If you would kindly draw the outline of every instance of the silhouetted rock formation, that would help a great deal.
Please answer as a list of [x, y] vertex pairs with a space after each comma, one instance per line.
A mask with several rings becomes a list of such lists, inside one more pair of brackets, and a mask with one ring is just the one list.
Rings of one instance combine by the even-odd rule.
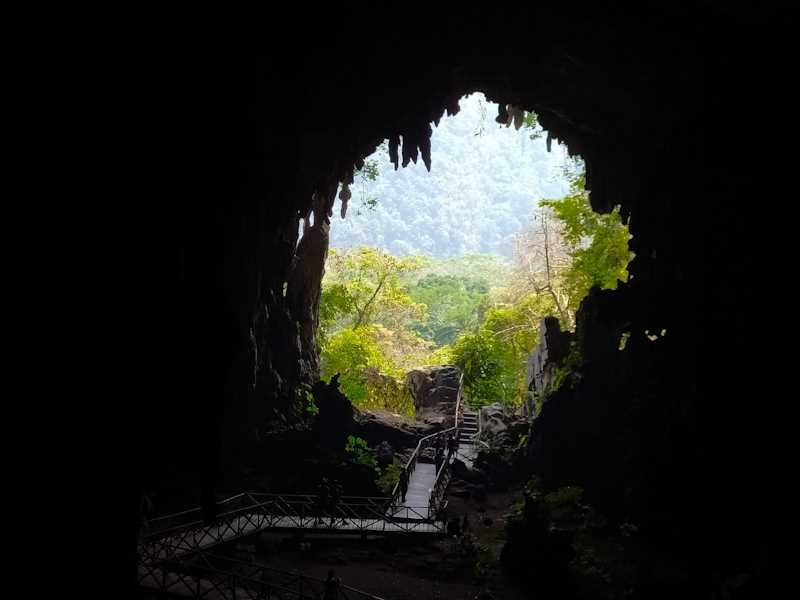
[[355, 433], [354, 414], [354, 408], [349, 400], [340, 390], [338, 379], [338, 373], [331, 378], [329, 384], [319, 380], [314, 386], [314, 396], [318, 409], [318, 414], [315, 420], [315, 430], [321, 442], [332, 450], [342, 450], [345, 446], [348, 435]]
[[551, 391], [557, 371], [568, 354], [572, 337], [570, 332], [561, 330], [559, 320], [554, 317], [547, 317], [540, 323], [540, 335], [539, 342], [528, 358], [526, 372], [529, 394], [526, 404], [527, 413], [534, 416], [536, 400], [545, 401], [547, 393]]
[[393, 416], [378, 412], [357, 410], [355, 418], [355, 429], [358, 435], [363, 438], [373, 447], [383, 441], [389, 442], [394, 449], [415, 447], [420, 438], [438, 431], [440, 427]]
[[[629, 514], [652, 538], [686, 559], [697, 590], [744, 573], [757, 580], [766, 539], [763, 522], [772, 452], [762, 443], [768, 411], [751, 410], [753, 399], [765, 397], [755, 377], [739, 377], [735, 368], [762, 343], [753, 288], [760, 249], [743, 241], [752, 229], [752, 213], [740, 208], [765, 195], [752, 172], [772, 170], [775, 152], [745, 153], [742, 122], [751, 123], [762, 147], [773, 149], [786, 135], [780, 101], [769, 65], [787, 53], [753, 40], [776, 40], [768, 5], [715, 3], [530, 3], [513, 7], [427, 5], [424, 11], [397, 8], [388, 19], [377, 12], [322, 5], [279, 21], [285, 36], [263, 35], [257, 55], [199, 57], [190, 51], [129, 72], [132, 102], [114, 113], [147, 124], [137, 146], [129, 125], [119, 143], [136, 148], [129, 161], [146, 180], [146, 193], [136, 198], [155, 233], [147, 238], [137, 231], [135, 268], [125, 273], [143, 301], [127, 312], [144, 316], [119, 345], [129, 349], [137, 377], [120, 376], [113, 390], [136, 378], [144, 392], [137, 397], [136, 468], [124, 507], [137, 507], [139, 489], [207, 489], [254, 448], [264, 421], [300, 419], [305, 396], [317, 377], [318, 351], [313, 334], [328, 215], [332, 214], [338, 184], [352, 182], [353, 172], [385, 137], [395, 164], [421, 159], [430, 167], [430, 122], [458, 110], [458, 97], [478, 89], [500, 105], [499, 122], [515, 118], [519, 108], [536, 111], [546, 130], [585, 158], [592, 207], [604, 213], [619, 203], [633, 233], [631, 280], [614, 292], [593, 293], [582, 306], [577, 337], [583, 362], [575, 389], [561, 389], [545, 404], [530, 441], [533, 465], [548, 481], [577, 483], [606, 511]], [[625, 351], [618, 351], [621, 332], [631, 333]], [[298, 243], [300, 223], [314, 221]], [[127, 540], [136, 540], [131, 517]]]
[[492, 446], [516, 447], [519, 443], [520, 437], [526, 433], [529, 427], [528, 419], [520, 414], [509, 409], [498, 403], [494, 403], [480, 408], [481, 429], [479, 438]]

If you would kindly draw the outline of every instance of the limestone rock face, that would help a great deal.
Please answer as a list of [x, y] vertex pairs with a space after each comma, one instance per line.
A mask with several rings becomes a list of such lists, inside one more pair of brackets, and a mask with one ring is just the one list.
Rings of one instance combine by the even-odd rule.
[[375, 448], [376, 452], [376, 457], [382, 469], [393, 463], [395, 454], [393, 448], [390, 443], [386, 441], [383, 441]]
[[441, 426], [445, 428], [452, 427], [454, 423], [454, 415], [459, 385], [460, 371], [456, 366], [446, 365], [429, 367], [413, 370], [407, 374], [407, 384], [414, 400], [418, 420]]
[[518, 446], [522, 437], [528, 434], [530, 426], [530, 421], [524, 410], [520, 409], [515, 410], [497, 403], [480, 408], [480, 440], [488, 444], [493, 448], [498, 449], [503, 448], [514, 451]]
[[355, 409], [354, 410], [354, 430], [356, 435], [365, 439], [372, 448], [386, 442], [394, 449], [411, 448], [415, 447], [420, 438], [440, 430], [441, 426], [428, 424], [411, 420], [396, 414], [379, 411], [369, 411]]
[[540, 341], [528, 358], [526, 370], [529, 394], [526, 409], [531, 416], [535, 413], [534, 404], [535, 399], [543, 400], [551, 389], [556, 370], [568, 353], [570, 344], [573, 337], [570, 332], [561, 331], [558, 319], [554, 317], [545, 317], [540, 324]]
[[481, 427], [483, 433], [490, 436], [494, 436], [508, 429], [508, 422], [511, 417], [506, 414], [502, 405], [498, 403], [493, 404], [480, 408], [481, 418]]
[[[770, 411], [749, 411], [761, 381], [739, 375], [734, 368], [763, 343], [763, 328], [746, 326], [757, 317], [753, 265], [763, 264], [758, 252], [789, 256], [787, 236], [771, 233], [768, 244], [745, 243], [752, 224], [752, 198], [775, 196], [752, 173], [772, 170], [775, 152], [746, 152], [740, 126], [743, 112], [754, 117], [761, 147], [783, 147], [794, 138], [780, 124], [782, 91], [768, 66], [789, 53], [755, 40], [775, 30], [769, 8], [736, 8], [732, 2], [640, 3], [634, 11], [545, 2], [498, 9], [497, 15], [428, 5], [423, 21], [418, 11], [395, 11], [390, 21], [370, 10], [352, 14], [333, 6], [311, 18], [285, 20], [302, 28], [302, 35], [271, 36], [254, 55], [243, 53], [218, 60], [160, 61], [141, 71], [163, 101], [146, 103], [132, 94], [131, 110], [114, 105], [116, 113], [136, 116], [145, 129], [138, 147], [123, 133], [117, 145], [166, 168], [142, 169], [147, 208], [125, 214], [147, 216], [136, 236], [134, 269], [120, 270], [116, 252], [108, 252], [110, 271], [126, 272], [126, 290], [142, 290], [125, 312], [127, 357], [109, 352], [109, 382], [145, 415], [135, 429], [138, 488], [120, 500], [134, 541], [136, 493], [151, 486], [166, 496], [215, 485], [252, 451], [265, 420], [290, 421], [318, 376], [318, 347], [313, 335], [328, 223], [340, 184], [353, 184], [354, 166], [386, 138], [394, 164], [429, 158], [431, 123], [458, 111], [458, 98], [479, 89], [501, 106], [500, 123], [520, 113], [509, 106], [536, 111], [549, 139], [562, 140], [586, 161], [586, 184], [593, 209], [608, 213], [617, 204], [633, 235], [629, 281], [587, 297], [576, 326], [581, 378], [543, 403], [531, 433], [530, 465], [548, 486], [580, 485], [589, 501], [609, 516], [629, 519], [666, 554], [677, 552], [694, 564], [698, 589], [707, 590], [706, 556], [716, 556], [715, 572], [732, 573], [756, 562], [771, 529], [762, 525], [769, 501], [771, 448], [753, 439], [771, 433]], [[424, 371], [412, 376], [421, 418], [446, 420], [449, 410], [438, 375]], [[120, 385], [119, 364], [136, 365], [146, 356], [146, 366], [129, 379], [142, 389]], [[276, 474], [287, 455], [278, 452], [265, 458], [264, 473]], [[333, 31], [338, 32], [336, 48], [315, 44]], [[408, 57], [407, 33], [414, 32], [415, 61]], [[377, 36], [363, 53], [364, 31]], [[714, 511], [698, 511], [697, 498]]]

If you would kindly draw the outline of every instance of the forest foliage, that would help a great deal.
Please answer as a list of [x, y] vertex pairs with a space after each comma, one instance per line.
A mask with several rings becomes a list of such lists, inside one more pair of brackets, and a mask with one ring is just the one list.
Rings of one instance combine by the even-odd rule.
[[462, 369], [468, 399], [474, 406], [497, 402], [518, 406], [526, 397], [525, 361], [538, 342], [540, 321], [546, 316], [557, 316], [566, 330], [574, 328], [574, 312], [593, 285], [608, 289], [627, 279], [627, 266], [632, 256], [627, 246], [630, 235], [617, 210], [603, 216], [591, 210], [582, 167], [576, 161], [567, 172], [571, 189], [563, 198], [541, 201], [524, 229], [515, 237], [513, 260], [489, 254], [437, 259], [418, 255], [396, 257], [379, 248], [363, 247], [331, 250], [326, 267], [320, 309], [320, 338], [323, 378], [339, 373], [343, 391], [356, 405], [413, 415], [413, 402], [404, 383], [407, 371], [425, 365], [456, 364]]

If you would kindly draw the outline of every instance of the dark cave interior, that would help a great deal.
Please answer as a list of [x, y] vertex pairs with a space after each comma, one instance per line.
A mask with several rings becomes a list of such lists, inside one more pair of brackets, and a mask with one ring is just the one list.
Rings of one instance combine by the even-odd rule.
[[[138, 292], [147, 322], [135, 335], [148, 350], [148, 375], [138, 398], [126, 511], [127, 574], [133, 570], [139, 491], [171, 481], [201, 489], [235, 485], [235, 466], [256, 442], [258, 424], [278, 414], [288, 415], [319, 367], [313, 329], [327, 242], [324, 214], [338, 209], [337, 188], [385, 137], [398, 163], [430, 159], [430, 126], [464, 94], [481, 90], [491, 101], [535, 111], [545, 129], [585, 159], [592, 206], [603, 213], [620, 204], [633, 233], [631, 280], [616, 290], [590, 294], [578, 315], [585, 374], [579, 386], [537, 424], [532, 468], [550, 482], [579, 482], [601, 508], [633, 515], [653, 542], [685, 557], [698, 590], [706, 594], [713, 574], [755, 573], [763, 578], [764, 524], [767, 448], [742, 441], [761, 437], [761, 421], [746, 408], [758, 393], [755, 379], [736, 375], [733, 367], [751, 352], [752, 290], [746, 286], [757, 257], [745, 239], [750, 215], [738, 208], [758, 193], [743, 148], [740, 124], [745, 113], [764, 106], [769, 74], [757, 68], [759, 58], [743, 40], [768, 31], [770, 15], [709, 1], [676, 6], [644, 4], [540, 5], [501, 11], [470, 7], [396, 11], [389, 16], [337, 7], [315, 8], [314, 16], [286, 26], [282, 39], [264, 37], [252, 53], [168, 59], [147, 78], [154, 139], [150, 165], [157, 192], [147, 206], [157, 233], [141, 248], [143, 291]], [[315, 226], [297, 247], [298, 221], [315, 212]], [[616, 350], [622, 332], [631, 332], [629, 353]], [[670, 332], [654, 344], [644, 330]]]

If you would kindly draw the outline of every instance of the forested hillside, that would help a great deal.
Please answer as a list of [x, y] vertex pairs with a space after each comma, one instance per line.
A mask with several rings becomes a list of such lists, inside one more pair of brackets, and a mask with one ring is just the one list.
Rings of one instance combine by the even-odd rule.
[[523, 229], [540, 199], [563, 197], [570, 188], [562, 170], [567, 158], [565, 149], [555, 142], [547, 152], [545, 138], [540, 129], [506, 127], [496, 123], [497, 105], [486, 101], [482, 94], [477, 93], [460, 100], [461, 112], [456, 116], [442, 118], [432, 137], [432, 169], [429, 173], [422, 162], [395, 170], [384, 147], [367, 160], [368, 168], [356, 181], [352, 188], [352, 199], [345, 220], [335, 213], [331, 229], [331, 246], [342, 248], [364, 245], [381, 248], [396, 256], [423, 254], [434, 257], [446, 257], [470, 254], [498, 254], [509, 258], [513, 253], [513, 236]]
[[526, 222], [522, 231], [512, 237], [513, 259], [488, 254], [441, 258], [415, 254], [396, 256], [378, 247], [362, 246], [329, 250], [320, 306], [320, 336], [323, 378], [339, 374], [344, 392], [357, 406], [388, 409], [411, 414], [414, 406], [403, 378], [409, 370], [425, 365], [456, 364], [462, 369], [468, 402], [474, 406], [498, 401], [516, 406], [526, 399], [525, 360], [538, 341], [540, 319], [556, 315], [564, 328], [572, 329], [576, 309], [591, 287], [612, 288], [627, 278], [627, 265], [632, 256], [627, 245], [630, 235], [617, 210], [601, 216], [590, 209], [584, 174], [579, 168], [566, 173], [570, 191], [560, 199], [543, 201]]

